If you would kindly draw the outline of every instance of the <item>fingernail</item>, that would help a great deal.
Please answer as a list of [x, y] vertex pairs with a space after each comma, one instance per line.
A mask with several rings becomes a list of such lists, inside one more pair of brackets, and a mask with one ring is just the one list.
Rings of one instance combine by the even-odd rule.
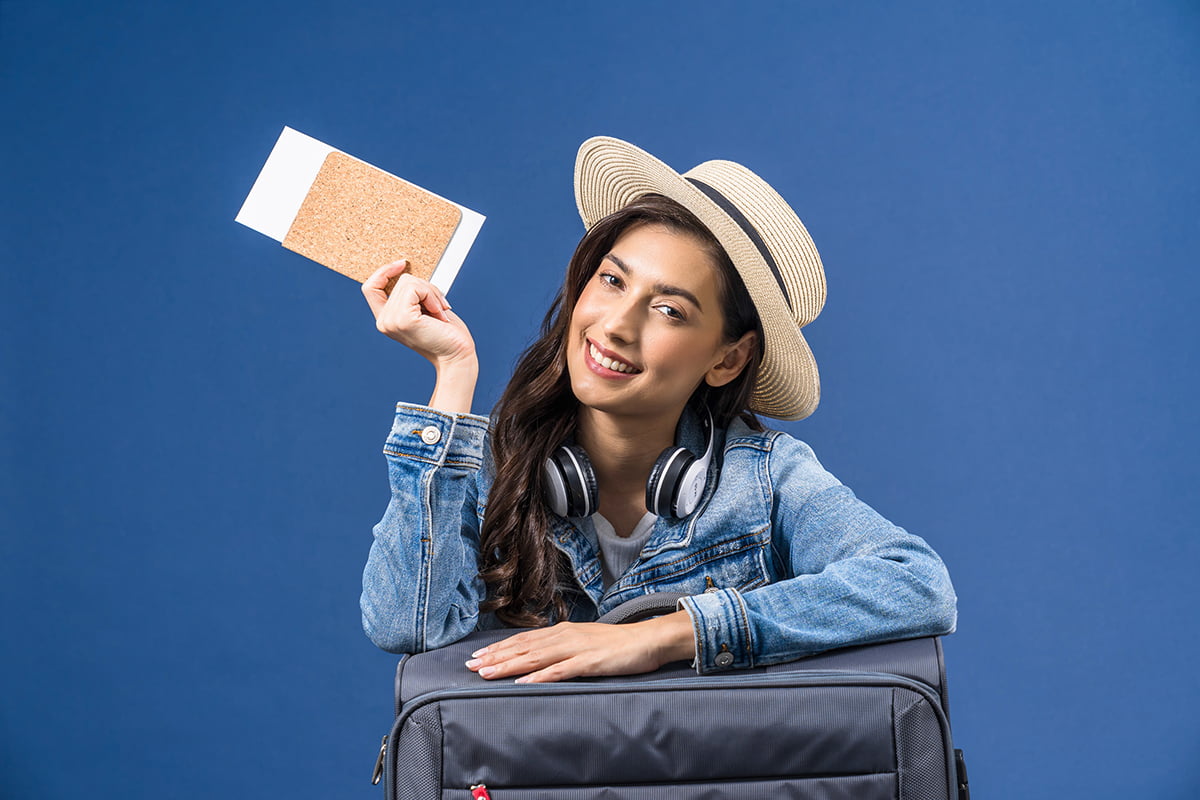
[[469, 669], [473, 669], [479, 666], [481, 662], [479, 659], [472, 659], [465, 662], [465, 666]]
[[481, 676], [486, 678], [489, 677], [496, 672], [497, 668], [493, 666], [494, 667], [484, 667], [479, 670], [478, 674]]
[[472, 653], [471, 656], [473, 658], [477, 658], [481, 656], [487, 652], [487, 647], [478, 650]]
[[515, 679], [514, 683], [526, 683], [530, 682], [529, 677], [527, 676], [523, 676]]

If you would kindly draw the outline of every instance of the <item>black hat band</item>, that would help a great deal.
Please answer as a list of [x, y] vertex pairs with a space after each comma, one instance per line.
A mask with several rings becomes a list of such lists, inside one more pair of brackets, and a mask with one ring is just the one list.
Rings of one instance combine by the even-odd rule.
[[737, 207], [715, 188], [695, 178], [683, 176], [691, 183], [717, 204], [743, 231], [759, 251], [772, 273], [783, 295], [789, 310], [793, 312], [792, 302], [777, 264], [759, 233]]

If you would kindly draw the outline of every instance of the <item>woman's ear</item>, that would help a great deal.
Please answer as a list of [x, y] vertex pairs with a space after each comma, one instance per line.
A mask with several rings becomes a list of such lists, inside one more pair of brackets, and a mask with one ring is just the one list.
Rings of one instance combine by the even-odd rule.
[[737, 378], [748, 363], [758, 344], [757, 332], [749, 331], [736, 341], [724, 346], [724, 353], [722, 359], [705, 374], [705, 382], [713, 388], [723, 386]]

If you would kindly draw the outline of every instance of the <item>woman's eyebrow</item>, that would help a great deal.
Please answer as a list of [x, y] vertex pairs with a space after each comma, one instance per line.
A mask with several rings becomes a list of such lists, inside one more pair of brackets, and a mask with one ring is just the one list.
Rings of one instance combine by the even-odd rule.
[[[703, 306], [694, 294], [682, 288], [662, 283], [655, 283], [652, 288], [655, 294], [660, 294], [680, 297], [688, 301], [703, 313]], [[625, 273], [627, 277], [634, 275], [634, 270], [612, 253], [608, 253], [605, 258], [611, 261]]]

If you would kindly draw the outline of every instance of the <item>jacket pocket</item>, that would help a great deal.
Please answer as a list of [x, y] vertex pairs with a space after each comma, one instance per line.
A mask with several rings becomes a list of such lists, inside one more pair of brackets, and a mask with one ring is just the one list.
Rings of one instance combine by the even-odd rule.
[[720, 540], [700, 549], [688, 551], [670, 550], [657, 553], [646, 562], [636, 565], [621, 581], [621, 589], [651, 588], [655, 591], [675, 591], [691, 594], [726, 588], [752, 588], [769, 582], [767, 559], [767, 548], [770, 538], [769, 527], [761, 530]]

